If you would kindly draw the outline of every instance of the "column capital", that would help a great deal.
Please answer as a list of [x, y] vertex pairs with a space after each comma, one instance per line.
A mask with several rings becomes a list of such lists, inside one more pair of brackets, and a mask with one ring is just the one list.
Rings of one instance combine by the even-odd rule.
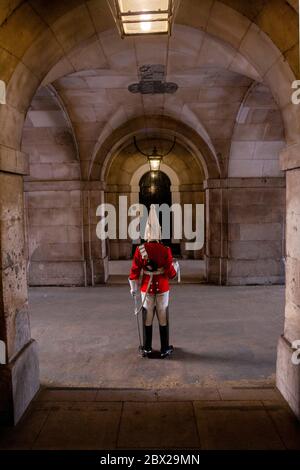
[[81, 186], [82, 190], [87, 191], [91, 190], [92, 191], [96, 190], [97, 191], [104, 191], [106, 188], [106, 183], [102, 181], [99, 181], [89, 180], [87, 181], [83, 181], [81, 182]]
[[285, 177], [230, 177], [232, 178], [214, 179], [206, 179], [203, 183], [204, 190], [213, 189], [223, 189], [246, 188], [264, 188], [269, 187], [274, 188], [281, 187], [285, 187]]
[[29, 175], [29, 156], [25, 153], [15, 149], [0, 145], [0, 171], [11, 173], [19, 175]]

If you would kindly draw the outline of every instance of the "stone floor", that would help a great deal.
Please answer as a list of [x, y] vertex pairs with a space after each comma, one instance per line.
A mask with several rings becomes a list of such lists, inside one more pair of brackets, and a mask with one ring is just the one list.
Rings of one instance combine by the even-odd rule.
[[84, 390], [52, 389], [42, 390], [33, 403], [25, 416], [16, 428], [0, 428], [0, 449], [98, 449], [180, 449], [271, 450], [300, 449], [300, 425], [279, 394], [272, 386], [256, 385], [249, 386], [189, 387], [165, 390], [130, 390], [88, 389]]
[[[141, 359], [137, 353], [138, 339], [132, 301], [125, 285], [111, 285], [93, 288], [30, 288], [31, 325], [33, 337], [38, 340], [42, 385], [63, 387], [162, 388], [186, 385], [197, 385], [206, 386], [226, 381], [267, 380], [272, 384], [274, 379], [277, 341], [283, 329], [284, 288], [280, 286], [260, 287], [220, 287], [197, 284], [197, 285], [173, 285], [170, 309], [171, 325], [171, 339], [176, 349], [172, 360]], [[157, 326], [154, 335], [154, 347], [159, 347]]]
[[[173, 341], [177, 349], [171, 360], [143, 359], [138, 356], [135, 320], [132, 313], [132, 302], [124, 285], [111, 285], [95, 288], [35, 288], [30, 290], [31, 319], [33, 335], [39, 343], [41, 368], [42, 389], [16, 428], [0, 428], [0, 449], [221, 449], [300, 449], [300, 425], [274, 386], [276, 343], [283, 326], [284, 287], [216, 287], [197, 284], [173, 286], [170, 310]], [[157, 333], [154, 346], [158, 347]]]

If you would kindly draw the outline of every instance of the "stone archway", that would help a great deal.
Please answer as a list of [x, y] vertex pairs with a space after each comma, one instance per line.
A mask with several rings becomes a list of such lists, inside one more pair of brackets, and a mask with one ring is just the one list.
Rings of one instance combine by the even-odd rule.
[[[113, 27], [113, 20], [103, 3], [91, 1], [62, 2], [58, 0], [51, 2], [51, 8], [38, 2], [15, 2], [9, 6], [1, 5], [1, 36], [3, 69], [1, 78], [7, 83], [7, 105], [1, 105], [0, 113], [1, 171], [1, 213], [2, 285], [0, 329], [1, 339], [5, 342], [7, 365], [2, 368], [0, 387], [1, 393], [1, 419], [17, 422], [38, 388], [38, 363], [35, 343], [30, 339], [27, 302], [26, 271], [24, 252], [23, 185], [23, 175], [27, 173], [27, 156], [20, 151], [21, 134], [26, 111], [37, 88], [49, 72], [56, 74], [76, 71], [76, 63], [71, 51], [78, 48], [92, 36]], [[261, 2], [251, 2], [251, 8], [242, 5], [239, 12], [219, 1], [192, 2], [187, 0], [182, 3], [176, 22], [202, 30], [206, 30], [239, 51], [241, 61], [246, 59], [266, 81], [283, 113], [288, 148], [282, 152], [281, 167], [287, 174], [287, 293], [285, 337], [280, 343], [278, 369], [278, 385], [297, 415], [300, 416], [299, 368], [291, 365], [291, 343], [299, 337], [299, 317], [298, 286], [300, 257], [295, 237], [295, 228], [299, 229], [298, 211], [299, 201], [297, 190], [299, 186], [299, 109], [290, 102], [290, 86], [295, 77], [288, 64], [297, 74], [297, 36], [297, 16], [286, 2], [279, 1], [274, 5], [261, 6]], [[289, 19], [289, 30], [284, 41], [279, 31], [284, 31], [286, 15]], [[275, 23], [267, 21], [270, 11], [274, 12]], [[96, 189], [102, 192], [103, 188], [95, 182]], [[18, 35], [23, 29], [24, 34], [20, 42]], [[237, 5], [229, 0], [228, 5]], [[218, 195], [222, 199], [222, 190]]]
[[165, 138], [166, 135], [168, 139], [175, 137], [180, 144], [194, 154], [203, 170], [206, 179], [213, 178], [219, 178], [221, 173], [218, 159], [214, 150], [210, 148], [209, 143], [190, 127], [184, 123], [169, 116], [165, 117], [156, 115], [146, 117], [141, 116], [128, 121], [114, 131], [101, 144], [99, 140], [96, 145], [90, 162], [89, 171], [89, 179], [103, 181], [112, 157], [116, 153], [121, 150], [134, 135], [139, 136], [144, 136], [150, 133], [157, 134]]
[[[133, 145], [133, 141], [129, 136], [118, 151], [114, 150], [108, 154], [102, 173], [103, 183], [105, 187], [103, 197], [106, 202], [114, 204], [118, 207], [118, 198], [119, 194], [127, 196], [130, 205], [134, 204], [139, 202], [139, 183], [143, 175], [149, 171], [149, 163], [145, 163], [146, 158], [138, 154]], [[172, 152], [169, 156], [165, 157], [161, 165], [162, 171], [170, 178], [171, 186], [172, 204], [178, 204], [182, 203], [191, 204], [204, 202], [203, 181], [205, 176], [197, 158], [190, 150], [181, 144], [181, 142], [177, 142]], [[131, 256], [132, 249], [130, 240], [109, 241], [110, 249], [110, 255], [112, 259], [129, 259]], [[181, 252], [185, 257], [198, 258], [203, 256], [203, 250], [198, 250], [194, 253], [188, 253], [182, 244]], [[169, 147], [169, 141], [166, 139], [165, 147]], [[180, 240], [174, 240], [174, 243], [180, 243]], [[162, 142], [159, 137], [157, 142]]]

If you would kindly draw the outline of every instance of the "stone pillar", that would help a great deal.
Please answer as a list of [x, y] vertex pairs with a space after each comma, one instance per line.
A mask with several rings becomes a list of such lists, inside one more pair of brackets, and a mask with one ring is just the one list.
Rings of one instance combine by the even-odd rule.
[[100, 219], [96, 215], [97, 208], [100, 204], [105, 202], [104, 184], [96, 181], [89, 181], [87, 182], [83, 182], [83, 189], [84, 239], [84, 248], [86, 264], [86, 274], [87, 284], [93, 286], [98, 284], [102, 284], [107, 282], [109, 272], [108, 271], [107, 241], [98, 239], [96, 233], [96, 226]]
[[284, 332], [279, 341], [277, 355], [277, 367], [276, 382], [278, 388], [298, 418], [300, 419], [300, 365], [293, 365], [292, 358], [294, 351], [292, 347], [293, 342], [300, 339], [300, 144], [296, 144], [286, 148], [281, 155], [281, 168], [286, 171], [286, 206], [287, 211], [286, 222], [286, 298], [285, 315]]
[[205, 255], [207, 275], [207, 281], [214, 284], [225, 285], [227, 282], [227, 266], [228, 238], [227, 234], [228, 230], [228, 220], [227, 187], [226, 189], [227, 180], [217, 179], [211, 179], [204, 181], [206, 216], [205, 217], [205, 230], [206, 234], [205, 249]]
[[[39, 389], [39, 371], [36, 342], [31, 339], [27, 294], [26, 266], [25, 253], [23, 190], [23, 176], [26, 172], [26, 156], [16, 151], [11, 150], [5, 147], [0, 147], [0, 241], [1, 251], [0, 274], [1, 285], [0, 294], [0, 339], [5, 345], [5, 364], [0, 364], [0, 422], [6, 424], [16, 424]], [[16, 167], [12, 169], [12, 162], [16, 163]]]
[[[192, 224], [195, 229], [196, 227], [196, 210], [196, 205], [200, 204], [205, 206], [205, 193], [203, 189], [203, 184], [184, 184], [180, 185], [178, 195], [178, 203], [181, 203], [181, 207], [184, 214], [184, 204], [193, 204], [192, 219]], [[181, 246], [181, 254], [184, 259], [192, 259], [203, 260], [205, 252], [205, 233], [204, 234], [204, 244], [201, 249], [193, 250], [187, 250], [186, 243], [189, 243], [190, 241], [185, 239], [184, 235], [182, 240], [176, 240], [175, 242], [180, 242]], [[205, 231], [205, 219], [204, 224], [203, 230]], [[172, 200], [173, 198], [173, 192], [172, 194]], [[204, 212], [204, 218], [205, 216], [205, 210]]]

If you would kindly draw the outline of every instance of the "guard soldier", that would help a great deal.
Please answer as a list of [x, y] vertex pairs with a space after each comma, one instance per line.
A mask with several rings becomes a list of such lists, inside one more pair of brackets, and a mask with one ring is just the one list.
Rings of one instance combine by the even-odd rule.
[[177, 262], [173, 262], [172, 250], [161, 242], [161, 228], [156, 213], [155, 206], [152, 204], [146, 226], [144, 239], [147, 241], [138, 247], [135, 252], [129, 277], [130, 291], [134, 298], [138, 292], [140, 275], [142, 272], [141, 287], [140, 285], [142, 304], [140, 310], [143, 310], [143, 356], [149, 356], [152, 351], [152, 337], [153, 321], [155, 312], [158, 318], [160, 334], [161, 346], [160, 356], [164, 358], [170, 355], [174, 349], [169, 343], [169, 323], [168, 316], [169, 294], [169, 279], [175, 278], [179, 267]]

